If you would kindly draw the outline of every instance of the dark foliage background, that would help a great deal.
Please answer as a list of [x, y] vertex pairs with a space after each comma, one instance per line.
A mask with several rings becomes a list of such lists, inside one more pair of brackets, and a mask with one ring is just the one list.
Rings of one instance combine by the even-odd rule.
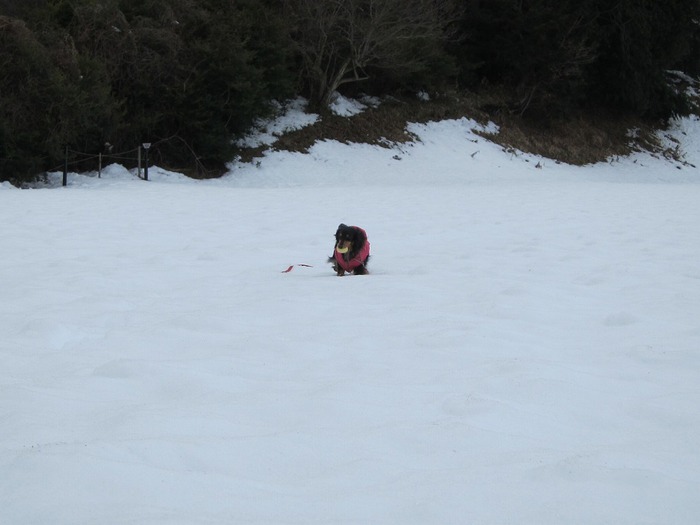
[[23, 183], [62, 165], [65, 150], [94, 153], [132, 150], [144, 141], [154, 143], [151, 153], [159, 164], [197, 176], [216, 176], [237, 155], [233, 139], [271, 110], [271, 102], [301, 94], [322, 112], [335, 91], [381, 95], [420, 91], [476, 93], [493, 90], [505, 93], [498, 108], [532, 120], [565, 119], [590, 111], [657, 119], [690, 112], [687, 99], [669, 83], [667, 71], [679, 69], [696, 76], [700, 68], [700, 0], [349, 0], [0, 0], [0, 179]]

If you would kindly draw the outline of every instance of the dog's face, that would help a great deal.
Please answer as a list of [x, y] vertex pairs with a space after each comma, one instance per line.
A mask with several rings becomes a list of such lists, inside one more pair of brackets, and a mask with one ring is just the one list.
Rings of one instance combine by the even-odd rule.
[[354, 238], [356, 234], [354, 230], [346, 227], [347, 228], [339, 228], [336, 233], [336, 246], [341, 253], [344, 253], [351, 250], [353, 244]]
[[335, 235], [336, 241], [336, 247], [340, 253], [345, 253], [352, 250], [354, 244], [357, 236], [356, 230], [343, 224], [341, 224], [338, 228]]

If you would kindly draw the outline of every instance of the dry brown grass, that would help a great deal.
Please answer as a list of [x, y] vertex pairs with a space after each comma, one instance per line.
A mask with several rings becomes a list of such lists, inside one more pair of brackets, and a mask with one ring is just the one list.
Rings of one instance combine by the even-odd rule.
[[[558, 161], [576, 165], [584, 165], [598, 162], [618, 156], [626, 155], [637, 149], [644, 147], [651, 148], [659, 147], [658, 142], [654, 139], [652, 126], [639, 121], [609, 117], [580, 117], [567, 121], [551, 122], [546, 125], [533, 124], [519, 117], [509, 116], [495, 119], [499, 127], [499, 134], [482, 134], [488, 139], [505, 147], [542, 156]], [[630, 130], [637, 130], [634, 139], [630, 134]]]

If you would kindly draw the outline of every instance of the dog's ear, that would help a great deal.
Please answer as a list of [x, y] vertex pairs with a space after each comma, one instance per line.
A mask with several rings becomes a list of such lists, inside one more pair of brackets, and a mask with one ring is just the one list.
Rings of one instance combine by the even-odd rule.
[[356, 246], [358, 251], [363, 247], [366, 240], [366, 238], [361, 229], [353, 228], [353, 237], [352, 241], [354, 246]]

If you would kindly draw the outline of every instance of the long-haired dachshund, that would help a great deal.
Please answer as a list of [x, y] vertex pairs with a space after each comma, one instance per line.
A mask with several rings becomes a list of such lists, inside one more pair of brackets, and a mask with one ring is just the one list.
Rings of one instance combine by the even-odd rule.
[[370, 244], [367, 238], [367, 234], [362, 228], [355, 226], [348, 226], [344, 224], [340, 224], [335, 234], [335, 243], [333, 255], [327, 261], [333, 264], [333, 268], [338, 276], [342, 276], [346, 273], [353, 273], [356, 275], [363, 275], [368, 273], [366, 266], [370, 255]]

